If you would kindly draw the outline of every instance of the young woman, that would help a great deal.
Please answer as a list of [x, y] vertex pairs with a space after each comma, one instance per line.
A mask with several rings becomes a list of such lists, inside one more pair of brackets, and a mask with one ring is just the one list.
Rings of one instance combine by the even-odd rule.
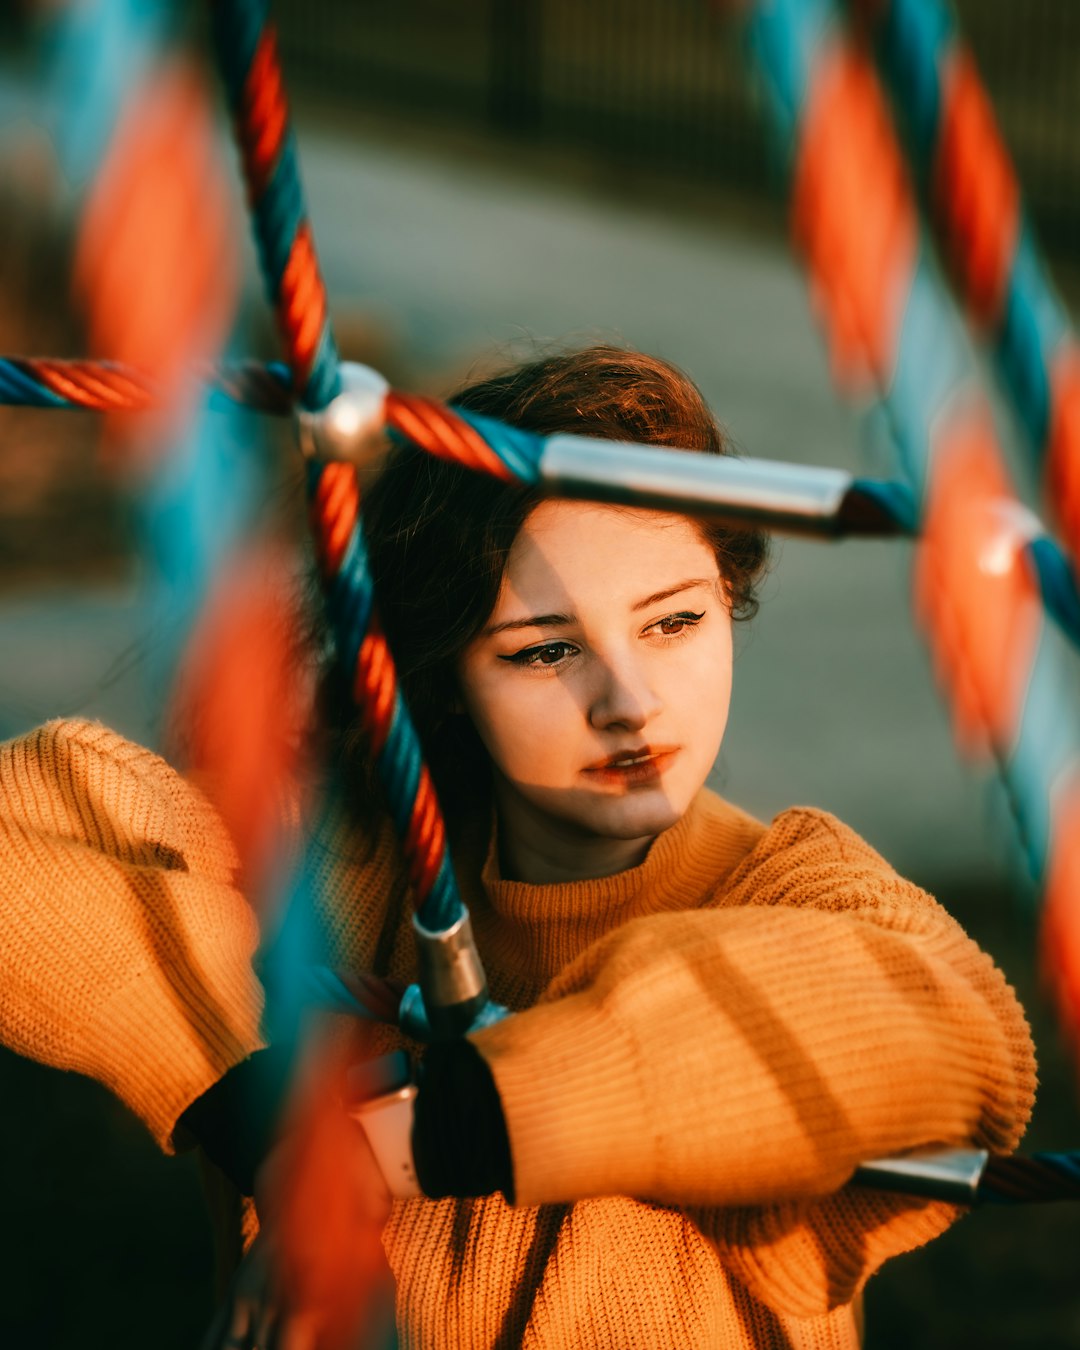
[[[395, 1202], [384, 1232], [403, 1343], [422, 1347], [856, 1346], [862, 1285], [886, 1258], [939, 1234], [956, 1214], [951, 1207], [849, 1186], [858, 1162], [933, 1142], [1012, 1150], [1030, 1113], [1035, 1073], [1025, 1019], [1002, 977], [945, 912], [832, 817], [801, 807], [762, 824], [703, 787], [724, 735], [732, 673], [732, 622], [751, 613], [765, 546], [759, 536], [647, 511], [537, 498], [406, 449], [393, 458], [370, 495], [365, 515], [384, 625], [446, 810], [458, 875], [494, 997], [515, 1014], [428, 1058], [412, 1147], [426, 1198]], [[269, 1231], [280, 1219], [273, 1185], [290, 1140], [244, 1152], [245, 1122], [228, 1119], [238, 1076], [258, 1072], [262, 994], [250, 962], [258, 933], [235, 882], [233, 850], [211, 808], [160, 760], [98, 727], [55, 723], [0, 751], [0, 817], [8, 906], [0, 1012], [7, 1042], [39, 1058], [99, 1076], [139, 1113], [166, 1149], [193, 1135], [246, 1190], [256, 1168]], [[724, 453], [723, 440], [695, 387], [663, 362], [605, 347], [538, 361], [462, 391], [458, 403], [541, 433], [563, 431]], [[414, 960], [401, 860], [343, 702], [332, 697], [343, 788], [315, 843], [323, 958], [331, 965], [411, 980]], [[247, 1346], [302, 1325], [314, 1345], [308, 1309], [284, 1309], [281, 1322], [235, 1319], [219, 1343]], [[232, 1215], [248, 1240], [256, 1229], [250, 1201]], [[337, 1192], [367, 1184], [350, 1159]], [[398, 1043], [389, 1031], [366, 1052]]]

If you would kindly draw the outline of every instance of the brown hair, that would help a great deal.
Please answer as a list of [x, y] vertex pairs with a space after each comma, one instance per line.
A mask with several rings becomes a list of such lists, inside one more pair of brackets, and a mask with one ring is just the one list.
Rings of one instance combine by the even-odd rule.
[[[393, 452], [365, 502], [364, 521], [379, 611], [396, 662], [403, 691], [441, 795], [446, 801], [486, 771], [486, 757], [465, 716], [457, 712], [456, 662], [494, 609], [510, 549], [520, 528], [539, 499], [536, 491], [466, 470], [406, 445]], [[542, 435], [566, 432], [726, 455], [732, 450], [695, 385], [684, 373], [660, 359], [608, 346], [596, 346], [539, 359], [462, 388], [449, 402]], [[701, 523], [701, 532], [714, 549], [736, 619], [749, 619], [757, 610], [754, 588], [766, 562], [767, 540], [761, 532]], [[348, 760], [360, 749], [351, 736]]]

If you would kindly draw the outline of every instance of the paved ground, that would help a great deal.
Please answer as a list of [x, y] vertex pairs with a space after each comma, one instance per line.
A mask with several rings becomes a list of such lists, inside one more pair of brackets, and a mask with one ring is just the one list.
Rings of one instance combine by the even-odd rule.
[[[662, 200], [637, 211], [581, 186], [558, 188], [457, 156], [448, 160], [374, 141], [365, 143], [313, 129], [303, 134], [304, 169], [327, 278], [336, 307], [384, 328], [421, 374], [451, 379], [474, 363], [532, 350], [547, 341], [613, 338], [665, 356], [691, 371], [742, 448], [757, 456], [858, 467], [868, 427], [835, 401], [799, 274], [779, 239], [669, 211]], [[787, 543], [780, 546], [760, 617], [742, 637], [732, 720], [716, 779], [730, 795], [766, 816], [794, 801], [831, 807], [867, 835], [903, 868], [932, 883], [956, 876], [993, 881], [1003, 867], [1002, 822], [989, 826], [985, 793], [957, 763], [924, 656], [912, 632], [906, 596], [907, 548], [895, 543]], [[44, 716], [83, 709], [137, 736], [152, 739], [160, 673], [151, 655], [158, 625], [133, 593], [82, 589], [75, 583], [64, 591], [6, 599], [0, 607], [0, 730], [8, 734]]]

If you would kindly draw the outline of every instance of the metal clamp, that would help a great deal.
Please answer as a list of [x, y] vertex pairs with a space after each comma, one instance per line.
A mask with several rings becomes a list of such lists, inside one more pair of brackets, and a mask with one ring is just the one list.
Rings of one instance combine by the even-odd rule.
[[469, 916], [466, 911], [452, 926], [440, 931], [427, 930], [414, 916], [413, 927], [417, 947], [419, 983], [408, 987], [400, 1003], [399, 1023], [405, 1033], [424, 1042], [452, 1039], [502, 1018], [507, 1010], [489, 1000], [486, 978], [474, 941]]
[[300, 450], [306, 458], [346, 461], [360, 468], [369, 466], [380, 458], [387, 445], [385, 430], [385, 399], [390, 386], [384, 376], [371, 368], [357, 363], [343, 362], [339, 367], [341, 390], [324, 409], [313, 411], [297, 406], [294, 416], [294, 425]]
[[649, 447], [566, 434], [548, 437], [539, 464], [542, 487], [556, 494], [598, 501], [651, 507], [691, 515], [784, 529], [791, 533], [832, 533], [842, 502], [853, 481], [851, 475], [841, 470], [759, 460], [746, 460], [675, 449]]
[[974, 1205], [978, 1197], [978, 1187], [989, 1156], [986, 1150], [950, 1148], [924, 1148], [902, 1155], [872, 1160], [864, 1163], [857, 1168], [852, 1178], [853, 1184], [889, 1191], [894, 1191], [943, 1200], [958, 1204]]

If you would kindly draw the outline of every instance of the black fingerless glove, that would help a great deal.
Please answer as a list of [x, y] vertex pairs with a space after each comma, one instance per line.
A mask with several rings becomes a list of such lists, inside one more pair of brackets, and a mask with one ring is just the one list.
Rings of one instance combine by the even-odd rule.
[[235, 1066], [184, 1111], [178, 1122], [196, 1140], [208, 1157], [244, 1195], [253, 1195], [255, 1174], [275, 1141], [279, 1118], [289, 1085], [293, 1055], [290, 1047], [271, 1047], [256, 1052], [246, 1060]]
[[481, 1197], [500, 1191], [513, 1204], [513, 1177], [509, 1139], [499, 1096], [490, 1070], [484, 1058], [468, 1040], [435, 1044], [427, 1049], [420, 1066], [412, 1139], [413, 1158], [419, 1184], [428, 1198]]
[[[416, 1174], [424, 1194], [430, 1198], [486, 1196], [500, 1190], [513, 1204], [513, 1179], [509, 1140], [499, 1097], [488, 1064], [468, 1040], [429, 1046], [420, 1065], [411, 1144]], [[186, 1109], [179, 1121], [242, 1194], [252, 1195], [257, 1170], [276, 1139], [278, 1121], [288, 1088], [292, 1064], [291, 1049], [271, 1046], [237, 1065]], [[379, 1065], [405, 1058], [401, 1053], [356, 1068], [364, 1084], [360, 1097], [380, 1094], [394, 1085], [379, 1076]]]

